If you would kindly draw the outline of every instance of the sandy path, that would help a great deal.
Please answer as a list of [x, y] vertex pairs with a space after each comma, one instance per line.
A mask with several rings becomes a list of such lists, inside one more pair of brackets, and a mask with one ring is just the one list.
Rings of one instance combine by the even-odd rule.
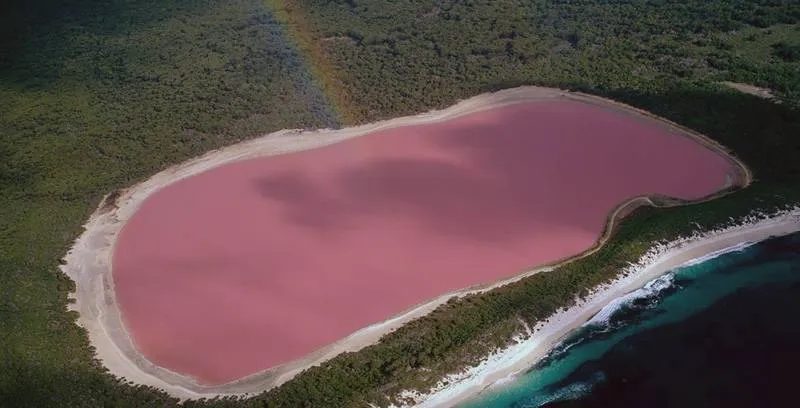
[[[374, 343], [383, 335], [408, 321], [426, 314], [453, 296], [491, 289], [544, 270], [549, 270], [553, 265], [539, 267], [513, 278], [482, 287], [474, 287], [443, 295], [383, 322], [360, 330], [344, 339], [293, 362], [220, 386], [201, 386], [189, 378], [156, 366], [139, 354], [122, 324], [116, 303], [110, 267], [115, 242], [123, 225], [139, 207], [143, 200], [160, 189], [176, 181], [221, 165], [245, 159], [287, 153], [320, 147], [388, 128], [441, 122], [466, 114], [522, 102], [558, 99], [574, 100], [620, 111], [640, 118], [655, 119], [668, 129], [691, 138], [727, 157], [739, 171], [736, 180], [729, 180], [729, 187], [747, 186], [752, 180], [751, 172], [722, 146], [701, 135], [637, 109], [601, 98], [546, 88], [521, 87], [490, 94], [484, 94], [461, 102], [447, 109], [345, 129], [312, 131], [284, 130], [212, 152], [170, 168], [135, 186], [110, 195], [85, 225], [86, 229], [66, 256], [62, 270], [76, 282], [75, 302], [70, 307], [80, 313], [78, 324], [87, 329], [91, 341], [97, 352], [97, 356], [112, 373], [137, 383], [158, 387], [177, 397], [184, 398], [210, 397], [216, 395], [256, 393], [281, 384], [309, 366], [315, 365], [345, 351], [354, 351]], [[612, 213], [607, 226], [597, 245], [578, 256], [589, 255], [607, 240], [618, 219], [637, 206], [658, 203], [664, 205], [681, 204], [673, 200], [639, 197], [621, 205]]]
[[480, 365], [463, 374], [451, 377], [450, 385], [440, 387], [429, 395], [408, 394], [412, 406], [420, 408], [429, 407], [452, 407], [478, 395], [489, 387], [500, 386], [531, 367], [567, 336], [590, 319], [611, 301], [640, 288], [657, 277], [684, 264], [701, 259], [711, 254], [718, 254], [739, 248], [742, 243], [754, 243], [773, 237], [800, 232], [800, 208], [796, 207], [792, 210], [785, 211], [766, 218], [746, 220], [740, 224], [678, 240], [669, 244], [657, 246], [649, 252], [630, 270], [631, 274], [598, 289], [584, 301], [573, 307], [551, 316], [546, 323], [538, 325], [530, 337], [488, 358]]
[[775, 99], [775, 96], [772, 90], [748, 84], [725, 81], [725, 82], [720, 83], [726, 86], [736, 90], [740, 92], [759, 97], [765, 99]]

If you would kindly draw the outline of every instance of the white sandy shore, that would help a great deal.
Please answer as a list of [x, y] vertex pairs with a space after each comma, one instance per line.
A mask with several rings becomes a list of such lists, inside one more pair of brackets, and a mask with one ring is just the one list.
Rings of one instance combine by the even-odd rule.
[[[314, 131], [284, 130], [211, 152], [165, 170], [145, 181], [109, 196], [93, 214], [85, 226], [85, 230], [66, 255], [62, 269], [77, 284], [71, 309], [79, 312], [78, 324], [86, 329], [97, 357], [113, 374], [135, 383], [158, 387], [179, 398], [198, 398], [222, 395], [245, 395], [266, 390], [284, 383], [306, 368], [319, 364], [343, 352], [354, 351], [375, 343], [385, 334], [416, 318], [423, 316], [453, 297], [491, 289], [550, 268], [542, 267], [523, 272], [511, 278], [480, 287], [474, 287], [447, 294], [403, 312], [386, 321], [370, 326], [298, 360], [260, 372], [228, 384], [217, 386], [200, 385], [192, 378], [155, 365], [139, 353], [125, 328], [116, 302], [111, 274], [111, 259], [116, 240], [124, 224], [134, 214], [145, 199], [159, 190], [177, 181], [219, 166], [242, 160], [317, 148], [386, 129], [412, 125], [430, 124], [453, 119], [467, 114], [517, 103], [560, 99], [586, 103], [625, 113], [639, 120], [644, 120], [696, 141], [729, 159], [739, 173], [729, 184], [747, 187], [753, 178], [746, 166], [730, 155], [727, 149], [704, 136], [638, 109], [599, 97], [547, 88], [519, 87], [498, 92], [479, 95], [443, 110], [338, 130], [327, 129]], [[639, 205], [655, 205], [649, 197], [638, 197], [620, 205], [609, 218], [609, 224], [595, 247], [578, 256], [586, 256], [607, 240], [617, 220]]]
[[754, 243], [775, 236], [786, 235], [800, 231], [800, 206], [770, 215], [760, 214], [751, 216], [718, 230], [702, 232], [651, 248], [637, 263], [632, 265], [617, 279], [596, 289], [587, 299], [578, 302], [575, 306], [551, 316], [546, 323], [538, 325], [525, 336], [520, 336], [516, 344], [489, 356], [479, 365], [463, 372], [451, 375], [443, 381], [430, 393], [405, 392], [401, 395], [406, 399], [405, 407], [451, 407], [475, 397], [488, 387], [498, 386], [513, 381], [516, 376], [531, 367], [571, 332], [586, 322], [613, 300], [640, 288], [657, 277], [684, 264], [699, 262], [728, 251], [742, 248], [742, 243]]

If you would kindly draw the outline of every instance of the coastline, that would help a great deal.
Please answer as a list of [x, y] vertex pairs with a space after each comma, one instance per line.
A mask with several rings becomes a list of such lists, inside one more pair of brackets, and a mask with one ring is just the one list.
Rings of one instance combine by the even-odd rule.
[[86, 330], [97, 357], [112, 374], [137, 383], [162, 389], [171, 395], [182, 399], [234, 395], [244, 396], [265, 391], [286, 382], [305, 369], [319, 364], [344, 352], [352, 352], [377, 342], [384, 335], [409, 321], [423, 316], [453, 297], [487, 291], [595, 252], [610, 238], [618, 220], [640, 205], [662, 206], [679, 205], [684, 202], [664, 200], [659, 197], [635, 197], [621, 204], [609, 215], [606, 227], [593, 246], [572, 257], [523, 271], [498, 281], [445, 294], [362, 329], [334, 343], [295, 361], [259, 372], [227, 384], [208, 386], [199, 384], [190, 377], [170, 371], [147, 360], [137, 349], [122, 322], [122, 317], [116, 303], [111, 268], [111, 260], [116, 240], [124, 224], [136, 211], [144, 200], [157, 191], [177, 181], [222, 165], [248, 159], [282, 154], [316, 148], [390, 128], [435, 123], [449, 120], [468, 114], [518, 103], [563, 99], [591, 104], [649, 121], [658, 126], [663, 126], [683, 137], [688, 137], [724, 157], [736, 166], [740, 174], [717, 193], [698, 201], [716, 198], [727, 193], [733, 188], [750, 185], [752, 178], [750, 171], [723, 146], [704, 136], [671, 122], [635, 108], [600, 97], [548, 88], [520, 87], [492, 93], [483, 94], [460, 102], [446, 109], [338, 130], [282, 130], [205, 154], [167, 169], [132, 187], [109, 194], [84, 226], [85, 230], [64, 258], [63, 272], [76, 282], [76, 289], [69, 309], [79, 312], [78, 324]]
[[581, 300], [573, 307], [560, 311], [530, 330], [526, 336], [518, 336], [516, 344], [490, 355], [479, 365], [459, 373], [450, 375], [428, 394], [404, 391], [400, 397], [405, 403], [398, 408], [415, 407], [451, 407], [464, 402], [481, 394], [485, 389], [513, 382], [516, 377], [546, 356], [549, 351], [573, 331], [583, 325], [611, 301], [638, 289], [654, 279], [682, 265], [695, 264], [773, 237], [800, 232], [800, 207], [796, 207], [771, 214], [758, 213], [744, 218], [728, 226], [705, 232], [701, 232], [666, 243], [658, 243], [643, 255], [637, 263], [631, 265], [612, 281], [598, 287], [585, 299]]

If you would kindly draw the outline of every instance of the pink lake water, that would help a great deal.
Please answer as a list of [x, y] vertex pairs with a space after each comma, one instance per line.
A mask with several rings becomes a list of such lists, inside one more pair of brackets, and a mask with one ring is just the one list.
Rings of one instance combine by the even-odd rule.
[[700, 198], [719, 190], [736, 171], [724, 157], [652, 121], [575, 101], [545, 101], [519, 104], [467, 115], [443, 123], [386, 130], [318, 149], [233, 163], [177, 182], [149, 197], [120, 233], [113, 258], [113, 278], [123, 321], [140, 352], [155, 364], [195, 378], [201, 384], [221, 384], [291, 361], [442, 294], [478, 284], [486, 284], [586, 250], [599, 238], [610, 212], [623, 201], [644, 194], [659, 194], [685, 199]]

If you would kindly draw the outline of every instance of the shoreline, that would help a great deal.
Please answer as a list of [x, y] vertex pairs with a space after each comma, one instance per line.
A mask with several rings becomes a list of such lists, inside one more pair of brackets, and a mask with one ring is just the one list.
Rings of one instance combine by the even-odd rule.
[[78, 325], [86, 329], [97, 358], [112, 374], [137, 383], [159, 388], [180, 399], [203, 398], [232, 395], [246, 396], [262, 392], [283, 384], [305, 369], [328, 360], [344, 352], [353, 352], [375, 343], [385, 334], [408, 322], [430, 312], [453, 297], [487, 291], [596, 252], [612, 235], [619, 220], [638, 206], [673, 206], [687, 203], [660, 197], [634, 197], [618, 205], [609, 216], [605, 228], [593, 246], [574, 256], [521, 271], [501, 280], [444, 294], [359, 330], [340, 340], [297, 360], [258, 372], [230, 383], [218, 385], [201, 385], [191, 377], [170, 371], [147, 360], [137, 349], [126, 329], [116, 302], [111, 271], [111, 261], [117, 237], [125, 223], [136, 211], [146, 198], [172, 183], [219, 166], [243, 160], [282, 154], [317, 148], [391, 128], [437, 123], [473, 113], [520, 103], [554, 100], [569, 100], [593, 105], [650, 122], [682, 137], [687, 137], [725, 158], [736, 168], [738, 174], [717, 192], [695, 202], [713, 199], [752, 182], [751, 171], [723, 146], [704, 136], [667, 120], [630, 106], [603, 98], [575, 92], [528, 86], [480, 95], [460, 102], [446, 109], [337, 130], [283, 130], [210, 152], [168, 168], [131, 187], [113, 192], [106, 197], [84, 226], [84, 231], [65, 256], [61, 270], [74, 281], [77, 287], [68, 309], [79, 312]]
[[639, 289], [649, 282], [681, 266], [699, 263], [773, 237], [788, 235], [800, 232], [800, 207], [796, 207], [772, 214], [759, 214], [746, 217], [733, 225], [706, 232], [701, 232], [666, 243], [659, 243], [646, 252], [639, 261], [620, 273], [619, 277], [598, 287], [585, 299], [568, 309], [560, 311], [528, 331], [527, 338], [517, 337], [517, 343], [487, 357], [482, 363], [463, 372], [447, 376], [431, 393], [405, 392], [400, 397], [408, 402], [398, 407], [417, 407], [422, 408], [455, 406], [480, 395], [486, 390], [514, 382], [517, 377], [543, 358], [557, 345], [575, 330], [580, 328], [613, 300]]

